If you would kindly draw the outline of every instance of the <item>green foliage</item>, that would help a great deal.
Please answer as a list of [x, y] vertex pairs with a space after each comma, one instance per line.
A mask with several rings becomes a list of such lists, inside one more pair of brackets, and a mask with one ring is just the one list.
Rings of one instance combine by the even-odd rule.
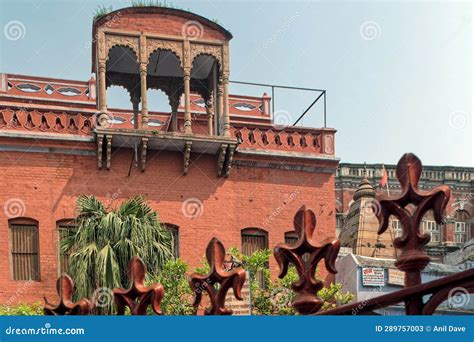
[[[157, 213], [146, 203], [142, 197], [138, 197], [125, 201], [116, 209], [109, 210], [98, 200], [93, 196], [82, 196], [77, 199], [78, 215], [76, 222], [77, 228], [74, 233], [67, 236], [61, 243], [61, 250], [70, 254], [69, 272], [75, 282], [77, 298], [90, 296], [97, 288], [128, 287], [128, 279], [126, 272], [129, 262], [133, 256], [139, 256], [146, 265], [150, 277], [156, 276], [161, 268], [172, 256], [173, 251], [171, 234], [161, 226]], [[107, 313], [111, 311], [110, 307], [96, 313]]]
[[323, 311], [333, 309], [337, 307], [348, 303], [355, 298], [354, 294], [349, 292], [343, 293], [342, 290], [342, 283], [331, 283], [330, 287], [326, 287], [322, 289], [318, 292], [318, 296], [324, 301], [323, 307], [320, 309]]
[[[282, 279], [272, 280], [270, 272], [268, 268], [269, 259], [271, 255], [271, 250], [267, 249], [257, 251], [249, 256], [243, 255], [236, 247], [232, 247], [227, 251], [237, 263], [241, 263], [243, 268], [249, 272], [250, 278], [250, 288], [252, 303], [252, 310], [253, 314], [264, 315], [290, 315], [294, 314], [294, 310], [291, 306], [291, 302], [294, 297], [294, 293], [291, 289], [291, 283], [297, 280], [296, 270], [290, 268], [288, 274]], [[263, 287], [260, 285], [263, 281]]]
[[22, 303], [13, 306], [1, 305], [0, 308], [0, 316], [34, 316], [43, 315], [43, 308], [42, 304], [38, 302], [30, 305]]
[[204, 258], [203, 257], [200, 261], [200, 266], [195, 267], [194, 272], [197, 273], [204, 275], [208, 274], [210, 271], [210, 267], [206, 259]]
[[[264, 315], [296, 315], [296, 310], [290, 305], [296, 295], [290, 286], [299, 279], [296, 269], [292, 266], [290, 266], [287, 273], [284, 278], [280, 279], [272, 280], [268, 266], [269, 258], [271, 254], [271, 250], [261, 250], [256, 252], [249, 256], [242, 255], [237, 248], [231, 247], [228, 252], [233, 258], [242, 264], [243, 268], [250, 272], [250, 287], [252, 302], [253, 314]], [[323, 299], [324, 304], [321, 310], [327, 310], [349, 303], [355, 296], [348, 292], [342, 294], [342, 284], [331, 284], [329, 288], [324, 288], [318, 292], [318, 296]], [[260, 286], [258, 277], [259, 271], [263, 278], [264, 288]]]
[[162, 7], [176, 9], [183, 9], [165, 0], [164, 1], [150, 0], [132, 0], [131, 2], [131, 6], [134, 7]]
[[291, 288], [291, 283], [297, 280], [298, 277], [294, 268], [290, 267], [287, 275], [282, 279], [272, 280], [268, 270], [264, 271], [264, 273], [266, 288], [260, 288], [257, 282], [251, 283], [251, 290], [253, 302], [253, 313], [259, 315], [293, 315], [297, 312], [292, 308], [291, 303], [295, 296], [295, 294]]
[[99, 5], [94, 12], [93, 18], [95, 20], [112, 12], [113, 11], [113, 7], [111, 6], [108, 7], [103, 5]]
[[[132, 0], [130, 6], [133, 7], [161, 7], [175, 9], [184, 10], [184, 9], [171, 3], [172, 2], [153, 0]], [[93, 15], [94, 21], [112, 12], [114, 7], [112, 6], [99, 5], [95, 10]], [[186, 10], [189, 11], [189, 9]], [[214, 21], [217, 22], [217, 20]]]
[[189, 284], [186, 274], [188, 270], [188, 265], [183, 261], [179, 259], [168, 261], [164, 266], [158, 277], [151, 282], [157, 282], [162, 284], [165, 290], [165, 295], [162, 301], [161, 308], [165, 315], [193, 315], [195, 311], [192, 305], [193, 297], [193, 293]]

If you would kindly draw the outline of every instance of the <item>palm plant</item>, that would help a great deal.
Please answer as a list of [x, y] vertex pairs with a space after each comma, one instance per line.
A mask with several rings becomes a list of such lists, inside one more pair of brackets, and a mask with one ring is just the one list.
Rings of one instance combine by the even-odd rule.
[[[78, 215], [76, 221], [77, 229], [61, 241], [61, 251], [70, 254], [69, 271], [76, 285], [76, 293], [78, 297], [89, 297], [95, 290], [99, 288], [109, 293], [100, 292], [101, 296], [106, 295], [107, 304], [111, 304], [111, 293], [109, 289], [128, 286], [127, 269], [129, 260], [134, 256], [139, 256], [144, 262], [147, 268], [149, 277], [155, 277], [166, 261], [172, 258], [173, 252], [173, 246], [171, 234], [160, 224], [158, 214], [139, 196], [123, 202], [118, 208], [109, 210], [95, 196], [80, 196], [77, 201]], [[110, 312], [110, 305], [103, 305], [105, 308], [100, 313]]]

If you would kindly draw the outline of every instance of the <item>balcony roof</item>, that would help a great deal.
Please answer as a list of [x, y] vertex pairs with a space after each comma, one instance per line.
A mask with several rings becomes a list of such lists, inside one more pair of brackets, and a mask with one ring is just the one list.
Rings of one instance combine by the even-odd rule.
[[[189, 23], [194, 23], [196, 22], [203, 26], [220, 33], [224, 39], [222, 39], [228, 41], [233, 38], [232, 34], [227, 30], [216, 22], [194, 13], [184, 10], [172, 8], [153, 6], [136, 6], [119, 9], [103, 15], [95, 19], [92, 26], [92, 72], [95, 72], [96, 52], [97, 32], [99, 27], [104, 26], [108, 28], [115, 28], [118, 24], [121, 18], [132, 17], [142, 15], [146, 15], [151, 17], [155, 16], [157, 21], [165, 17], [174, 17], [185, 20]], [[119, 28], [125, 30], [129, 29], [128, 24], [127, 23]], [[146, 31], [146, 28], [141, 26], [139, 31]], [[132, 31], [136, 31], [136, 27], [131, 27]]]

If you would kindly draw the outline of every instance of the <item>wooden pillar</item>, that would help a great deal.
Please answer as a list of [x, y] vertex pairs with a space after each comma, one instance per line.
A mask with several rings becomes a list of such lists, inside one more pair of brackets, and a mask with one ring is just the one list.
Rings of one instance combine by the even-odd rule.
[[107, 88], [106, 83], [106, 61], [104, 60], [99, 60], [98, 70], [99, 76], [99, 109], [100, 113], [107, 113], [106, 89]]
[[191, 100], [190, 87], [190, 68], [185, 68], [184, 71], [184, 87], [185, 103], [184, 124], [184, 134], [188, 134], [192, 133], [191, 122], [191, 117], [190, 104]]
[[144, 128], [148, 126], [148, 118], [147, 97], [147, 79], [146, 81], [147, 73], [147, 67], [146, 63], [140, 63], [140, 73], [141, 95], [141, 100], [142, 106], [141, 110], [142, 118], [142, 127]]
[[223, 136], [231, 136], [230, 129], [230, 125], [229, 102], [229, 71], [230, 73], [229, 66], [229, 44], [227, 40], [223, 46], [222, 53], [223, 53], [222, 68], [222, 72], [223, 94], [223, 112], [222, 116], [223, 122], [222, 121], [223, 129]]
[[217, 125], [218, 130], [217, 135], [222, 135], [223, 127], [223, 113], [224, 109], [223, 92], [223, 86], [222, 81], [220, 78], [219, 81], [217, 88], [217, 109], [218, 127]]
[[226, 136], [230, 136], [230, 127], [229, 106], [229, 87], [228, 76], [224, 76], [223, 81], [223, 135]]

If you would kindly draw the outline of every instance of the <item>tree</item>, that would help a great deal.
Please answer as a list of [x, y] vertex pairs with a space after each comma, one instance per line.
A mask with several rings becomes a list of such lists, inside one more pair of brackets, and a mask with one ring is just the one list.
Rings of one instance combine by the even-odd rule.
[[189, 284], [186, 274], [189, 267], [187, 263], [179, 259], [168, 261], [164, 266], [158, 277], [150, 281], [152, 283], [161, 283], [165, 290], [165, 295], [162, 300], [161, 307], [165, 315], [193, 315], [196, 311], [192, 304], [193, 302], [193, 291]]
[[[123, 202], [118, 208], [109, 210], [95, 196], [80, 196], [77, 201], [78, 215], [76, 219], [76, 229], [66, 236], [61, 242], [61, 252], [70, 253], [69, 272], [75, 282], [77, 297], [88, 297], [93, 293], [102, 298], [93, 298], [97, 307], [104, 307], [101, 313], [110, 312], [113, 297], [110, 290], [116, 287], [128, 287], [127, 267], [130, 260], [133, 256], [139, 256], [146, 265], [149, 277], [155, 277], [166, 261], [172, 258], [173, 252], [173, 246], [171, 234], [160, 224], [158, 214], [139, 196]], [[100, 289], [100, 294], [95, 290]]]
[[[230, 247], [228, 251], [236, 264], [239, 264], [250, 273], [250, 287], [252, 302], [253, 314], [262, 315], [296, 315], [296, 310], [290, 305], [296, 295], [292, 288], [292, 284], [298, 280], [298, 275], [294, 266], [290, 266], [285, 278], [272, 280], [268, 266], [269, 259], [272, 253], [269, 249], [260, 250], [255, 252], [249, 256], [243, 254], [235, 247]], [[322, 289], [317, 294], [324, 302], [321, 311], [329, 310], [348, 303], [354, 299], [354, 295], [348, 292], [344, 293], [342, 289], [342, 284], [336, 283]], [[262, 272], [265, 286], [262, 289], [256, 276], [257, 272]]]

